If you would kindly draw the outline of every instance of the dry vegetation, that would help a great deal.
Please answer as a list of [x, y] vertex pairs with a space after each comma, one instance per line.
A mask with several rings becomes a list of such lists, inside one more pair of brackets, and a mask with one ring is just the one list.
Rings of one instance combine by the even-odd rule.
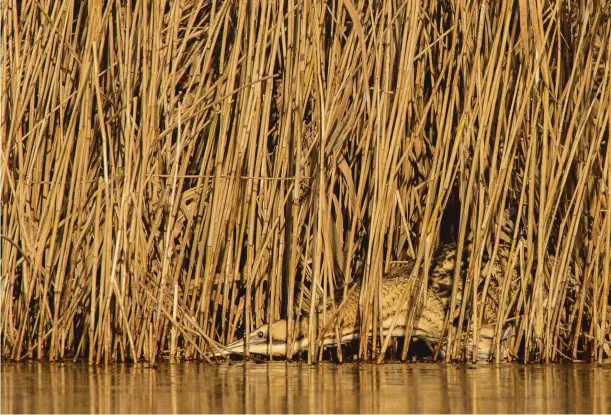
[[[428, 265], [435, 248], [450, 240], [474, 240], [471, 262], [481, 261], [481, 252], [498, 242], [504, 211], [513, 207], [523, 240], [513, 237], [513, 260], [519, 264], [522, 291], [516, 316], [502, 316], [517, 328], [514, 348], [530, 360], [554, 361], [563, 358], [603, 361], [610, 354], [611, 172], [611, 8], [596, 1], [531, 1], [471, 2], [447, 0], [304, 1], [4, 0], [2, 6], [0, 193], [2, 204], [1, 356], [12, 359], [86, 357], [92, 362], [159, 359], [162, 355], [204, 359], [217, 342], [224, 344], [263, 323], [287, 316], [290, 321], [362, 273], [362, 326], [376, 322], [379, 281], [392, 262], [414, 259]], [[567, 307], [545, 308], [542, 294], [546, 255], [555, 255], [549, 296], [560, 296]], [[569, 296], [563, 275], [573, 273], [581, 288]], [[371, 357], [362, 341], [361, 357]]]

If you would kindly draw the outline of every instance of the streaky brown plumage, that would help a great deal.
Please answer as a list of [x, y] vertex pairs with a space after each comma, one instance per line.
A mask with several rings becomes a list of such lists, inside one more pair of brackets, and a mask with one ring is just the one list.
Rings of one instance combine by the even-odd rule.
[[[461, 267], [457, 287], [455, 309], [449, 312], [457, 255], [457, 245], [453, 243], [446, 244], [435, 251], [430, 265], [428, 282], [425, 293], [425, 298], [414, 319], [412, 337], [424, 339], [431, 348], [442, 341], [442, 350], [445, 336], [442, 332], [446, 317], [450, 313], [450, 330], [456, 330], [452, 325], [459, 314], [465, 296], [464, 285], [470, 271], [468, 262], [472, 255], [473, 243], [467, 242], [463, 249]], [[501, 341], [506, 341], [511, 332], [500, 313], [503, 287], [507, 285], [503, 310], [506, 317], [515, 308], [521, 287], [515, 259], [510, 264], [510, 245], [501, 242], [492, 262], [487, 254], [483, 255], [477, 284], [478, 308], [481, 307], [481, 297], [485, 298], [483, 306], [478, 346], [478, 359], [488, 359], [492, 356], [495, 325], [502, 320]], [[362, 280], [351, 283], [346, 298], [338, 302], [331, 299], [317, 307], [316, 316], [304, 315], [296, 322], [293, 351], [297, 352], [308, 347], [309, 343], [308, 331], [312, 322], [317, 337], [325, 347], [335, 345], [339, 344], [360, 338], [359, 309]], [[405, 336], [409, 303], [405, 291], [416, 286], [412, 274], [415, 261], [408, 261], [391, 267], [381, 280], [381, 317], [383, 333], [387, 335], [397, 309], [399, 314], [392, 336]], [[287, 328], [286, 321], [281, 320], [273, 324], [260, 327], [251, 334], [251, 353], [286, 354]], [[473, 349], [471, 333], [463, 333], [462, 346], [468, 359]], [[228, 350], [242, 352], [244, 342], [240, 340], [229, 346]], [[422, 269], [414, 275], [420, 279]], [[400, 298], [405, 300], [396, 308]], [[469, 308], [466, 318], [472, 316]], [[258, 348], [253, 348], [254, 341]]]

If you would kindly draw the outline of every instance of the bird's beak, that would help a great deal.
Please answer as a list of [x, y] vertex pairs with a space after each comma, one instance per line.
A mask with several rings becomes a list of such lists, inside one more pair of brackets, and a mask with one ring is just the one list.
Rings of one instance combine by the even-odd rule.
[[[286, 344], [273, 344], [270, 346], [266, 338], [260, 338], [252, 333], [249, 340], [249, 352], [257, 354], [274, 354], [274, 355], [286, 353]], [[242, 355], [246, 353], [246, 349], [245, 338], [242, 338], [224, 347], [222, 352], [214, 352], [213, 357], [226, 356], [233, 354], [240, 354]]]
[[[246, 345], [245, 338], [242, 338], [222, 348], [222, 352], [217, 351], [212, 355], [215, 357], [222, 356], [226, 356], [232, 354], [244, 354], [246, 349], [245, 350]], [[252, 338], [252, 336], [249, 342], [251, 347], [255, 345], [259, 345], [264, 343], [264, 339], [260, 339], [256, 337]]]

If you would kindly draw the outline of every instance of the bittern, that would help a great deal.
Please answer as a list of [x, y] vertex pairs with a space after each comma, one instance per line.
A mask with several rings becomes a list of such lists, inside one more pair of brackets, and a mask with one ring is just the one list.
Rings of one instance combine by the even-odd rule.
[[[440, 349], [442, 357], [445, 351], [446, 337], [443, 332], [446, 316], [450, 319], [449, 330], [457, 330], [452, 324], [460, 314], [464, 295], [463, 286], [468, 268], [467, 262], [472, 244], [465, 246], [460, 277], [457, 282], [454, 311], [449, 314], [457, 248], [453, 242], [437, 250], [433, 257], [423, 303], [415, 315], [411, 334], [412, 338], [422, 340], [432, 349], [442, 342]], [[505, 317], [516, 304], [517, 294], [521, 288], [515, 265], [508, 265], [509, 248], [502, 245], [492, 262], [486, 257], [482, 261], [481, 278], [477, 285], [478, 298], [485, 291], [483, 307], [480, 312], [477, 360], [491, 359], [495, 350], [494, 344], [495, 330], [501, 310]], [[331, 303], [319, 308], [316, 316], [305, 315], [295, 322], [294, 341], [291, 348], [292, 354], [307, 349], [310, 341], [309, 330], [312, 322], [320, 346], [337, 346], [359, 338], [359, 305], [360, 283], [356, 283], [337, 309]], [[410, 277], [414, 264], [410, 262], [393, 268], [382, 278], [381, 315], [383, 337], [389, 334], [393, 320], [396, 320], [391, 333], [392, 337], [405, 337], [409, 303], [405, 290], [412, 289], [414, 280]], [[249, 353], [287, 356], [287, 320], [280, 320], [259, 327], [250, 333], [248, 340]], [[501, 344], [501, 358], [506, 358], [508, 351], [506, 343], [513, 330], [506, 323], [499, 332]], [[244, 353], [246, 349], [246, 338], [227, 345], [223, 354]], [[473, 349], [472, 336], [467, 332], [466, 359], [471, 359]], [[503, 283], [505, 274], [509, 280], [503, 296]]]

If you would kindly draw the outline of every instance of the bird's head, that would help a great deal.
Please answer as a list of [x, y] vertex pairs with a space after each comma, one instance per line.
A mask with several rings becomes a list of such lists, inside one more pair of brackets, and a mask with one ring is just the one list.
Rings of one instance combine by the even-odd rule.
[[[249, 344], [248, 349], [250, 353], [277, 356], [286, 356], [287, 352], [287, 320], [279, 320], [271, 324], [265, 324], [252, 331], [249, 335], [248, 342]], [[242, 338], [226, 346], [223, 353], [215, 353], [215, 356], [226, 355], [233, 353], [238, 354], [242, 354], [246, 353], [246, 338]], [[302, 321], [298, 325], [298, 330], [292, 350], [294, 354], [307, 346], [307, 337], [302, 334]]]

